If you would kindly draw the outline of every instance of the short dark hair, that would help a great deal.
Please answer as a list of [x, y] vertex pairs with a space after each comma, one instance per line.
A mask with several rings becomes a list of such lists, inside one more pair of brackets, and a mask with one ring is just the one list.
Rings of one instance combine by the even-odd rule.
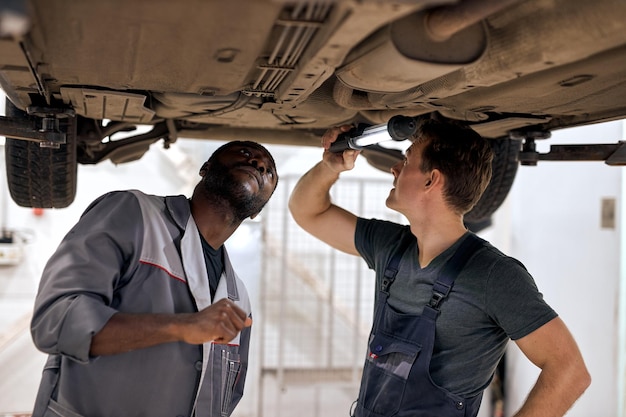
[[411, 140], [419, 144], [424, 144], [422, 155], [422, 171], [427, 172], [437, 168], [445, 177], [444, 199], [460, 214], [464, 214], [470, 211], [479, 200], [491, 180], [492, 172], [493, 151], [490, 143], [471, 128], [460, 123], [442, 118], [436, 119], [431, 118], [419, 121], [417, 132]]

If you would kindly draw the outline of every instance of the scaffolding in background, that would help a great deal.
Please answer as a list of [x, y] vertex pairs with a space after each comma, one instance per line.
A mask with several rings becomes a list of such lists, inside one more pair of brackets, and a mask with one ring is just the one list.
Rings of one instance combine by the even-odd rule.
[[[264, 257], [260, 288], [260, 368], [257, 416], [281, 417], [281, 413], [290, 414], [297, 409], [299, 417], [338, 415], [348, 415], [351, 404], [357, 397], [366, 345], [372, 318], [375, 276], [362, 259], [336, 251], [305, 232], [294, 222], [287, 208], [288, 198], [299, 176], [281, 178], [280, 185], [264, 213], [263, 224]], [[391, 180], [382, 180], [342, 178], [332, 189], [333, 201], [361, 216], [402, 222], [401, 216], [385, 207], [384, 203], [391, 187]]]

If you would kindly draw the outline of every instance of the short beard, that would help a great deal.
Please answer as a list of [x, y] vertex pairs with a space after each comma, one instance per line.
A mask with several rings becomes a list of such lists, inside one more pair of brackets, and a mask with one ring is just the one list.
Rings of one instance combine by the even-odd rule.
[[250, 193], [246, 187], [233, 178], [229, 171], [229, 168], [214, 159], [209, 165], [205, 176], [202, 181], [202, 186], [208, 197], [219, 200], [221, 204], [230, 209], [234, 217], [234, 222], [238, 223], [253, 215], [258, 214], [267, 202], [262, 197], [257, 194]]

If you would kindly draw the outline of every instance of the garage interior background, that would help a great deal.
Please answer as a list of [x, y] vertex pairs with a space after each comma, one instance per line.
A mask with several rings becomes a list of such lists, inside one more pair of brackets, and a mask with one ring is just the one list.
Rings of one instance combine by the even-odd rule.
[[[282, 183], [259, 221], [247, 221], [226, 245], [253, 298], [255, 321], [252, 368], [244, 399], [236, 411], [235, 416], [346, 416], [357, 391], [371, 305], [371, 276], [362, 262], [330, 250], [295, 228], [285, 207], [288, 195], [298, 177], [320, 159], [320, 149], [268, 146], [278, 162]], [[623, 226], [626, 186], [623, 168], [609, 167], [600, 162], [541, 162], [535, 167], [520, 167], [512, 191], [494, 218], [494, 224], [480, 234], [527, 266], [548, 302], [560, 313], [577, 340], [593, 377], [592, 385], [567, 416], [626, 417], [625, 391], [626, 369], [626, 230]], [[27, 328], [41, 270], [57, 244], [92, 200], [108, 190], [136, 188], [155, 194], [189, 194], [199, 178], [196, 171], [220, 142], [180, 140], [166, 151], [157, 144], [138, 162], [116, 166], [108, 162], [95, 166], [80, 166], [77, 199], [68, 209], [39, 211], [17, 207], [7, 195], [3, 156], [0, 189], [0, 226], [22, 238], [17, 260], [0, 266], [0, 416], [29, 415], [45, 357], [34, 349]], [[384, 217], [404, 222], [384, 207], [384, 199], [392, 183], [391, 176], [378, 172], [361, 160], [356, 170], [341, 177], [341, 203], [367, 216]], [[511, 416], [523, 401], [539, 373], [512, 344], [506, 358], [505, 401], [497, 404], [491, 390], [484, 400], [480, 417], [496, 415], [500, 406], [504, 407], [504, 416]], [[537, 144], [539, 152], [546, 152], [549, 144], [582, 143], [611, 143], [625, 138], [626, 123], [618, 121], [586, 127], [555, 132], [549, 142]]]

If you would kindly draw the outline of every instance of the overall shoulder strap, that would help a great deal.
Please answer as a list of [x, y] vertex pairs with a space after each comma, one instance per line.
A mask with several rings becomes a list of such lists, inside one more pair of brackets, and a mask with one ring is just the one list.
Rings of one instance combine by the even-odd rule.
[[399, 264], [404, 253], [410, 244], [415, 238], [413, 234], [409, 232], [404, 234], [397, 249], [393, 254], [389, 261], [385, 270], [384, 275], [381, 286], [381, 291], [386, 294], [388, 294], [389, 288], [393, 282], [398, 271]]
[[433, 287], [433, 292], [429, 306], [438, 311], [441, 301], [447, 297], [453, 285], [455, 280], [466, 263], [469, 259], [479, 248], [483, 246], [484, 240], [478, 237], [471, 232], [462, 242], [450, 259], [446, 263], [443, 267]]

